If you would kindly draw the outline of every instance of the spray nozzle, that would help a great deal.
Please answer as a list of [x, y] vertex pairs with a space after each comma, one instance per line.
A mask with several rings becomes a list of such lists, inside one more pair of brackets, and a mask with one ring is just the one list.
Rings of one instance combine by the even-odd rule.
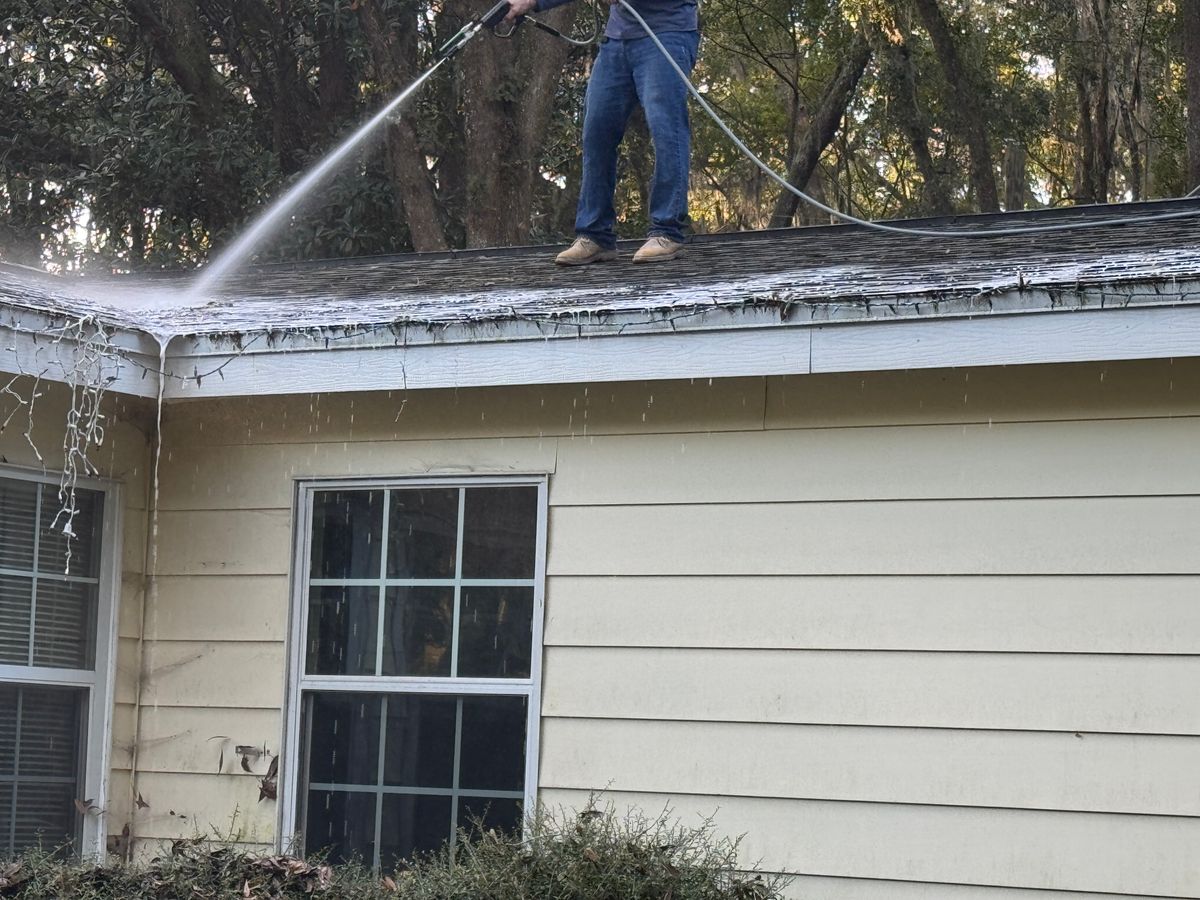
[[485, 27], [493, 30], [504, 21], [511, 9], [509, 0], [500, 0], [492, 8], [466, 25], [438, 49], [437, 54], [439, 62], [444, 62], [460, 50]]

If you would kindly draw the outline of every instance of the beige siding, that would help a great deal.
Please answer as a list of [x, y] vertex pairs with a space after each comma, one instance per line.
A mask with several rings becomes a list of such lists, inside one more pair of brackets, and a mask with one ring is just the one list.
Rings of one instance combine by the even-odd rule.
[[1129, 362], [866, 373], [855, 375], [818, 375], [769, 379], [765, 423], [767, 428], [805, 428], [978, 423], [1145, 419], [1200, 415], [1200, 359]]
[[[192, 466], [171, 466], [163, 485], [164, 509], [169, 511], [278, 509], [291, 507], [294, 495], [294, 479], [312, 477], [422, 476], [430, 473], [471, 475], [546, 474], [554, 471], [558, 441], [554, 438], [512, 439], [497, 441], [466, 440], [393, 442], [321, 443], [231, 446], [211, 455], [197, 456]], [[267, 471], [275, 473], [272, 478], [261, 477]]]
[[792, 428], [758, 436], [750, 443], [744, 433], [575, 438], [561, 441], [559, 474], [553, 481], [552, 503], [558, 506], [760, 503], [831, 501], [961, 499], [1200, 494], [1200, 418], [1148, 420], [1133, 430], [1123, 421], [992, 424], [799, 430]]
[[1194, 574], [1200, 571], [1200, 496], [1152, 497], [902, 501], [895, 502], [578, 507], [558, 507], [552, 511], [549, 568], [550, 575], [887, 575], [1030, 574], [1049, 575]]
[[[138, 762], [142, 771], [194, 775], [246, 775], [241, 756], [235, 752], [238, 747], [256, 747], [274, 755], [279, 753], [280, 713], [277, 709], [160, 706], [143, 710], [141, 755]], [[251, 756], [246, 757], [252, 774], [264, 775], [269, 764], [268, 758]]]
[[288, 578], [284, 575], [250, 576], [228, 575], [180, 576], [172, 575], [158, 577], [157, 602], [149, 612], [146, 630], [158, 641], [185, 641], [203, 635], [210, 642], [240, 642], [281, 643], [286, 639], [287, 624], [285, 612], [288, 604]]
[[142, 703], [153, 706], [203, 706], [239, 709], [279, 709], [283, 699], [283, 684], [280, 674], [284, 671], [283, 645], [278, 642], [208, 641], [167, 641], [151, 640], [146, 649]]
[[259, 801], [259, 779], [252, 774], [237, 773], [221, 776], [140, 771], [137, 780], [138, 790], [149, 807], [139, 812], [137, 820], [139, 839], [205, 836], [232, 840], [243, 843], [267, 843], [274, 839], [276, 813], [274, 801]]
[[[571, 804], [607, 787], [614, 802], [673, 807], [689, 821], [715, 810], [721, 830], [747, 834], [746, 859], [798, 874], [797, 895], [822, 900], [924, 897], [1011, 900], [1200, 895], [1200, 602], [1200, 364], [1190, 361], [613, 386], [606, 385], [175, 404], [167, 408], [158, 591], [148, 611], [139, 788], [153, 807], [138, 818], [140, 835], [157, 838], [225, 825], [235, 810], [250, 826], [245, 841], [273, 833], [274, 803], [258, 803], [256, 781], [220, 750], [238, 743], [280, 746], [294, 477], [549, 473], [551, 503], [541, 784], [546, 802]], [[135, 646], [140, 620], [125, 619], [123, 645]]]
[[[115, 551], [121, 574], [120, 596], [115, 598], [118, 633], [129, 639], [118, 641], [114, 660], [115, 676], [111, 725], [110, 778], [104, 805], [105, 826], [110, 834], [118, 833], [131, 818], [132, 799], [129, 787], [129, 771], [136, 720], [135, 705], [138, 662], [137, 636], [140, 622], [144, 577], [153, 420], [153, 408], [143, 401], [109, 396], [105, 401], [105, 439], [102, 446], [89, 448], [88, 459], [102, 477], [120, 484], [122, 503], [120, 514], [121, 545]], [[64, 385], [40, 383], [31, 428], [27, 414], [18, 414], [0, 434], [0, 457], [4, 464], [55, 473], [64, 466], [63, 442], [70, 406], [70, 392]], [[0, 423], [7, 420], [15, 405], [13, 396], [0, 396]], [[17, 394], [27, 398], [34, 384], [28, 381], [16, 385]]]
[[743, 650], [552, 648], [547, 649], [543, 712], [550, 716], [819, 724], [833, 724], [1200, 735], [1200, 656], [1089, 655]]
[[[792, 725], [730, 722], [550, 718], [544, 726], [541, 782], [544, 787], [587, 790], [595, 787], [594, 760], [604, 760], [612, 791], [792, 799], [829, 798], [869, 802], [1185, 816], [1200, 816], [1200, 742], [1193, 738], [1094, 733]], [[646, 747], [661, 748], [664, 752], [646, 753]]]
[[941, 576], [842, 576], [757, 577], [748, 591], [743, 579], [688, 576], [622, 577], [616, 590], [611, 577], [557, 577], [546, 607], [546, 642], [557, 647], [663, 647], [729, 649], [894, 650], [1081, 653], [1200, 654], [1200, 576]]

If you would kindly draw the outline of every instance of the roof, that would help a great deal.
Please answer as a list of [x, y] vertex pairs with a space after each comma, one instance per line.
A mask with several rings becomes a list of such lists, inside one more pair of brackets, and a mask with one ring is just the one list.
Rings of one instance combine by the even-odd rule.
[[[409, 357], [416, 346], [499, 343], [568, 337], [613, 337], [810, 327], [823, 324], [955, 319], [1080, 310], [1182, 307], [1200, 299], [1200, 199], [1129, 205], [927, 220], [915, 224], [952, 231], [1088, 220], [1107, 223], [1085, 230], [1029, 235], [939, 239], [882, 233], [852, 225], [699, 237], [684, 259], [646, 267], [619, 263], [566, 270], [553, 265], [547, 247], [405, 255], [260, 267], [231, 278], [214, 297], [191, 296], [182, 277], [54, 278], [0, 265], [0, 305], [14, 323], [22, 312], [53, 319], [89, 315], [131, 337], [130, 354], [154, 355], [136, 335], [173, 336], [173, 357], [195, 359], [193, 377], [207, 371], [201, 360], [237, 355], [236, 371], [247, 356], [403, 347]], [[1194, 211], [1198, 217], [1150, 223], [1130, 221], [1152, 213]], [[359, 382], [334, 379], [312, 389], [364, 389], [373, 383], [361, 376]], [[716, 364], [709, 375], [730, 373]]]

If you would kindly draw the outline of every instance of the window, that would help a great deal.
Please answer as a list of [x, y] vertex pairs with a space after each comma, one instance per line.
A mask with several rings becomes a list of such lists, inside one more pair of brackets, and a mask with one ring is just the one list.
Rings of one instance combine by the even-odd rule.
[[385, 869], [419, 851], [433, 850], [481, 820], [485, 827], [517, 829], [535, 788], [537, 719], [545, 522], [545, 483], [491, 479], [461, 483], [432, 481], [385, 484], [310, 484], [302, 490], [292, 664], [296, 674], [289, 716], [290, 758], [299, 760], [283, 813], [296, 827], [306, 852], [324, 851], [335, 861], [354, 859]]
[[105, 737], [111, 633], [112, 561], [106, 546], [112, 512], [105, 491], [81, 487], [76, 491], [76, 511], [71, 523], [72, 541], [63, 534], [57, 483], [6, 471], [0, 475], [0, 858], [37, 846], [92, 851], [101, 844], [101, 816], [82, 815], [79, 807], [89, 801], [98, 808], [102, 806], [108, 756]]

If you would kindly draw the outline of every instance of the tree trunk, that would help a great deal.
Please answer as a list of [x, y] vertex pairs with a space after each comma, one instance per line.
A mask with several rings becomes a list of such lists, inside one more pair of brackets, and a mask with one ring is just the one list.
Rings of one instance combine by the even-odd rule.
[[[797, 143], [795, 153], [789, 165], [788, 179], [791, 184], [802, 190], [806, 188], [824, 152], [835, 138], [872, 55], [870, 43], [861, 32], [857, 32], [850, 49], [825, 89], [811, 117], [807, 130]], [[793, 223], [801, 200], [790, 191], [784, 191], [777, 201], [770, 221], [771, 227], [788, 227]]]
[[1078, 199], [1095, 203], [1108, 203], [1115, 158], [1115, 136], [1112, 95], [1111, 19], [1108, 0], [1078, 0], [1078, 44], [1080, 55], [1077, 65], [1076, 82], [1080, 116], [1080, 131], [1081, 157], [1078, 181]]
[[[532, 210], [537, 163], [554, 108], [556, 90], [570, 50], [565, 42], [549, 40], [531, 29], [525, 29], [512, 40], [477, 40], [464, 50], [457, 72], [463, 100], [465, 165], [467, 170], [465, 224], [466, 244], [471, 247], [504, 246], [527, 243], [532, 229]], [[556, 28], [566, 29], [574, 8], [566, 7], [542, 17]], [[461, 16], [477, 8], [477, 4], [460, 0], [453, 9]]]
[[1026, 149], [1017, 141], [1008, 141], [1005, 148], [1004, 164], [1005, 210], [1009, 212], [1023, 210], [1026, 204], [1028, 169]]
[[871, 35], [887, 61], [895, 82], [895, 91], [891, 98], [896, 117], [913, 153], [914, 160], [923, 182], [922, 208], [935, 215], [946, 215], [953, 211], [952, 201], [945, 174], [938, 166], [932, 154], [929, 143], [930, 127], [921, 109], [917, 93], [916, 76], [911, 50], [907, 41], [908, 35], [904, 35], [904, 42], [894, 43], [876, 27]]
[[911, 0], [925, 29], [929, 34], [942, 68], [970, 155], [970, 181], [980, 208], [984, 211], [998, 211], [1000, 207], [993, 153], [987, 127], [983, 90], [964, 64], [948, 22], [937, 0]]
[[1200, 186], [1200, 0], [1181, 0], [1180, 17], [1183, 33], [1183, 41], [1187, 80], [1187, 129], [1189, 160], [1189, 190]]
[[[389, 171], [398, 202], [405, 214], [414, 249], [422, 252], [448, 249], [448, 244], [426, 159], [410, 114], [403, 112], [386, 130]], [[412, 64], [417, 57], [417, 36], [415, 14], [406, 20], [402, 29], [394, 29], [379, 0], [367, 0], [358, 6], [360, 21], [369, 44], [376, 73], [389, 95], [400, 90], [417, 75]]]

